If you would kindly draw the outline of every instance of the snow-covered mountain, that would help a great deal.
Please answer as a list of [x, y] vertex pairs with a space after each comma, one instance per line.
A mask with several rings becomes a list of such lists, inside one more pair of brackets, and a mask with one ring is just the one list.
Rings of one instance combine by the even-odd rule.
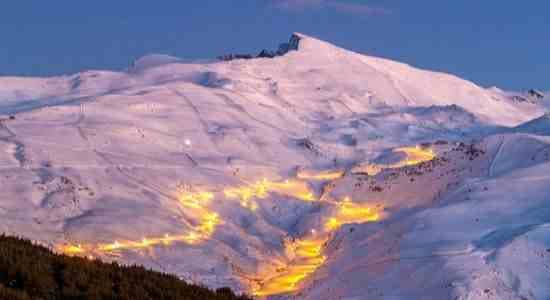
[[548, 186], [550, 166], [550, 132], [543, 102], [521, 101], [498, 88], [486, 89], [452, 75], [422, 70], [389, 60], [361, 55], [301, 34], [294, 34], [278, 56], [224, 61], [187, 62], [170, 56], [152, 55], [138, 60], [124, 72], [88, 71], [69, 76], [46, 78], [0, 78], [0, 231], [32, 238], [65, 253], [145, 265], [214, 287], [227, 286], [262, 297], [312, 299], [544, 299], [550, 297], [548, 286], [550, 257]]

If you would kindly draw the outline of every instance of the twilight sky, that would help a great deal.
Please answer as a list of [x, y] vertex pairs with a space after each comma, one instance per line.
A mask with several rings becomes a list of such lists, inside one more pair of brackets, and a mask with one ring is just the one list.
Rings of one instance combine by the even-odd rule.
[[86, 1], [64, 0], [17, 0], [0, 3], [0, 75], [31, 75], [36, 76], [66, 74], [88, 69], [123, 69], [134, 59], [148, 53], [163, 53], [185, 58], [211, 58], [224, 53], [254, 53], [264, 48], [274, 49], [294, 31], [305, 33], [355, 51], [401, 61], [419, 67], [449, 72], [471, 80], [481, 85], [520, 90], [530, 88], [550, 90], [550, 0], [515, 1], [499, 0], [299, 0], [170, 0], [156, 1], [102, 0]]

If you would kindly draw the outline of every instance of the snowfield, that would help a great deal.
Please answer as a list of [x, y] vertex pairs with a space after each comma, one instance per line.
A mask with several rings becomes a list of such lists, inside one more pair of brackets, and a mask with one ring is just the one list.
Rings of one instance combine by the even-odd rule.
[[124, 72], [88, 71], [68, 76], [45, 78], [0, 77], [0, 232], [28, 237], [64, 253], [142, 265], [213, 287], [227, 286], [262, 298], [289, 299], [550, 299], [550, 120], [546, 111], [548, 99], [539, 101], [494, 88], [486, 89], [452, 75], [422, 70], [389, 60], [361, 55], [301, 34], [293, 34], [288, 52], [278, 57], [190, 63], [175, 57], [152, 55], [139, 59]]

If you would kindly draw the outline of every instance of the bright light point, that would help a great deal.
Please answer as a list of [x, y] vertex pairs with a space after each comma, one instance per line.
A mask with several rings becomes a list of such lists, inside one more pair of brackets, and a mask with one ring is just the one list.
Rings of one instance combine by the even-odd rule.
[[185, 139], [184, 142], [185, 145], [187, 146], [191, 146], [191, 141], [189, 139]]

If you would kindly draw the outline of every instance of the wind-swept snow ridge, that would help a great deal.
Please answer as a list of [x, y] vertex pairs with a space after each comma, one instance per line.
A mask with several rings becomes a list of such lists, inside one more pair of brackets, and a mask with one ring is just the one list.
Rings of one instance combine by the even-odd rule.
[[[255, 295], [305, 299], [426, 298], [426, 293], [434, 298], [509, 299], [549, 298], [550, 293], [545, 288], [548, 241], [544, 238], [548, 220], [546, 202], [550, 156], [543, 102], [515, 101], [512, 95], [497, 89], [486, 89], [452, 75], [418, 69], [402, 63], [358, 54], [297, 32], [279, 49], [281, 56], [201, 63], [156, 54], [139, 59], [125, 72], [91, 71], [50, 78], [0, 77], [0, 231], [32, 238], [67, 253], [140, 264], [213, 287], [229, 286]], [[535, 271], [515, 271], [522, 260]], [[432, 276], [443, 269], [446, 276]]]

